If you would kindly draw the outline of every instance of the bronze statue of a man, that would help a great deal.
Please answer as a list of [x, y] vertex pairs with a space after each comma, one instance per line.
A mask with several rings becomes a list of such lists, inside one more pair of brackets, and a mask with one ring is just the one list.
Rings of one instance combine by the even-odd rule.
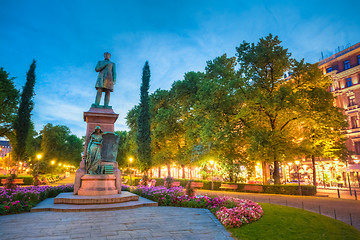
[[115, 63], [112, 62], [108, 59], [112, 56], [109, 52], [105, 52], [104, 55], [104, 60], [98, 62], [95, 68], [95, 71], [100, 73], [99, 74], [96, 83], [95, 88], [97, 89], [97, 93], [95, 101], [95, 106], [99, 106], [102, 94], [102, 92], [105, 92], [104, 107], [109, 107], [110, 96], [110, 92], [113, 92], [113, 87], [116, 82], [116, 70]]

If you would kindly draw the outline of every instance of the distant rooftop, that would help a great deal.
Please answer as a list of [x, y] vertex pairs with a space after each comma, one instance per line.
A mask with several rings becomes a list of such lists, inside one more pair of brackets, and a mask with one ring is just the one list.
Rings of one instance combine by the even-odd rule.
[[0, 146], [3, 147], [11, 147], [10, 144], [10, 142], [8, 141], [0, 140]]
[[354, 50], [355, 49], [360, 48], [360, 42], [358, 43], [353, 45], [337, 53], [332, 55], [329, 57], [324, 59], [319, 62], [319, 66], [320, 66], [326, 63], [343, 55], [349, 52]]

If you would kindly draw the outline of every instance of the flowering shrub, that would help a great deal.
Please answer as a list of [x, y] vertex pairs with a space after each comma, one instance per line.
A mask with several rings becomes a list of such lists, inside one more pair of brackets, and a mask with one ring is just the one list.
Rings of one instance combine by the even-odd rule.
[[261, 218], [263, 211], [260, 205], [250, 200], [240, 199], [229, 197], [216, 197], [202, 196], [198, 197], [185, 195], [183, 187], [177, 187], [167, 188], [164, 186], [153, 187], [143, 186], [138, 186], [135, 188], [129, 188], [132, 192], [148, 199], [158, 202], [159, 206], [170, 206], [196, 208], [204, 208], [208, 209], [213, 213], [214, 213], [219, 220], [224, 226], [229, 228], [236, 227], [253, 222]]
[[23, 212], [24, 211], [28, 211], [38, 203], [44, 199], [49, 198], [56, 197], [59, 193], [66, 192], [73, 192], [73, 185], [60, 185], [58, 186], [37, 186], [21, 187], [17, 187], [11, 190], [8, 190], [4, 188], [0, 188], [0, 215], [15, 213]]
[[263, 214], [263, 211], [260, 205], [250, 200], [238, 199], [234, 199], [234, 201], [237, 205], [238, 206], [232, 208], [222, 207], [217, 211], [215, 215], [224, 226], [230, 228], [239, 227], [242, 225], [250, 223], [260, 219]]

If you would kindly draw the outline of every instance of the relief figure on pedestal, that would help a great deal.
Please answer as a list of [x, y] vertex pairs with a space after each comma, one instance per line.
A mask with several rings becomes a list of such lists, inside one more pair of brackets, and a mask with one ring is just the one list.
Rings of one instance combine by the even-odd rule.
[[103, 133], [100, 127], [98, 125], [90, 136], [90, 140], [88, 146], [86, 156], [85, 167], [86, 165], [86, 173], [89, 174], [101, 174], [101, 152], [103, 140]]
[[113, 92], [113, 87], [116, 82], [116, 70], [115, 63], [111, 62], [109, 59], [111, 56], [111, 54], [105, 51], [104, 56], [104, 60], [98, 62], [95, 68], [95, 71], [100, 73], [99, 74], [96, 83], [95, 88], [97, 89], [97, 93], [94, 105], [94, 107], [99, 107], [102, 94], [102, 92], [105, 92], [104, 107], [107, 108], [112, 108], [109, 106], [110, 96], [110, 92]]

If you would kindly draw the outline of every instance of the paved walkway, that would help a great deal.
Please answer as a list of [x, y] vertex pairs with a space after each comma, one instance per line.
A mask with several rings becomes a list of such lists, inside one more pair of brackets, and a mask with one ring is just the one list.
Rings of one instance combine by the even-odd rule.
[[306, 210], [328, 216], [332, 218], [335, 218], [344, 222], [348, 224], [351, 224], [359, 230], [360, 230], [360, 201], [344, 199], [340, 199], [325, 197], [297, 196], [285, 195], [267, 194], [253, 193], [231, 192], [220, 191], [198, 190], [197, 194], [208, 195], [212, 195], [229, 196], [252, 200], [256, 202], [261, 202], [281, 205], [298, 208], [302, 208]]
[[[347, 199], [356, 200], [356, 199], [360, 201], [360, 189], [358, 188], [352, 188], [352, 192], [351, 196], [350, 193], [349, 189], [341, 188], [340, 190], [339, 188], [340, 198], [343, 199]], [[338, 195], [337, 188], [318, 188], [317, 191], [318, 195], [326, 195], [330, 198], [338, 198]], [[355, 196], [355, 192], [356, 190], [356, 194]]]
[[126, 239], [181, 240], [192, 239], [206, 240], [215, 239], [213, 240], [232, 239], [230, 235], [209, 210], [203, 209], [182, 208], [168, 207], [145, 207], [136, 209], [112, 211], [95, 212], [60, 213], [48, 212], [28, 213], [0, 216], [0, 239], [5, 240], [43, 240], [76, 239]]

